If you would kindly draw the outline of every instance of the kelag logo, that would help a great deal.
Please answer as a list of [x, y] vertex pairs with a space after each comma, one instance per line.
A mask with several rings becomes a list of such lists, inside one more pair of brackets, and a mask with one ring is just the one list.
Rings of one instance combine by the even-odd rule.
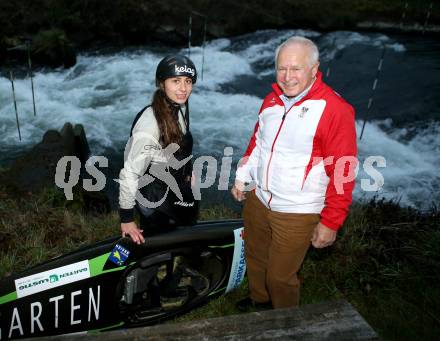
[[187, 66], [188, 65], [179, 66], [175, 65], [175, 72], [178, 73], [188, 73], [194, 76], [195, 72], [196, 71], [192, 68]]

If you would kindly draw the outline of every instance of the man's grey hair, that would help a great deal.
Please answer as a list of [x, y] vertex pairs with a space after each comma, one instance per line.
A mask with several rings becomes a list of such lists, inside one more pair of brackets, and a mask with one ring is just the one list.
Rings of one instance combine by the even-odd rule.
[[278, 56], [281, 50], [286, 47], [291, 45], [300, 44], [308, 48], [310, 52], [309, 53], [309, 65], [312, 66], [316, 64], [319, 60], [319, 51], [317, 45], [312, 41], [311, 40], [301, 36], [292, 36], [278, 46], [275, 52], [275, 68], [277, 68], [278, 58]]

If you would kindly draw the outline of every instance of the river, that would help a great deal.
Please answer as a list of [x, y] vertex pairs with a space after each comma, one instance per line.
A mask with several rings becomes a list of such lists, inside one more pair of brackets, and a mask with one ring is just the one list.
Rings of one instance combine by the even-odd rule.
[[[190, 100], [192, 130], [196, 141], [194, 149], [195, 158], [208, 155], [218, 160], [215, 184], [202, 195], [202, 203], [232, 202], [227, 190], [218, 190], [218, 173], [225, 147], [231, 147], [234, 164], [243, 154], [257, 118], [262, 99], [270, 90], [270, 85], [274, 80], [274, 51], [280, 42], [295, 34], [307, 36], [318, 44], [321, 54], [321, 67], [325, 81], [356, 107], [358, 137], [364, 120], [368, 119], [362, 139], [358, 140], [360, 167], [354, 196], [356, 200], [368, 200], [373, 197], [390, 199], [424, 210], [440, 205], [440, 95], [440, 41], [429, 37], [404, 36], [340, 31], [323, 33], [306, 30], [265, 30], [237, 37], [209, 41], [205, 47], [193, 47], [190, 52], [199, 72], [199, 79]], [[109, 160], [107, 188], [114, 204], [116, 200], [116, 184], [111, 179], [116, 177], [123, 160], [123, 152], [133, 118], [138, 111], [150, 102], [155, 86], [154, 77], [156, 64], [166, 54], [179, 52], [188, 55], [187, 49], [182, 50], [143, 46], [114, 51], [105, 50], [84, 52], [79, 55], [77, 64], [70, 69], [40, 70], [34, 74], [37, 117], [33, 115], [32, 95], [29, 78], [24, 75], [15, 79], [15, 84], [22, 139], [18, 140], [10, 81], [6, 78], [7, 70], [0, 70], [0, 165], [6, 166], [40, 140], [47, 129], [61, 129], [65, 122], [80, 123], [84, 125], [93, 155], [105, 155]], [[360, 185], [361, 179], [372, 179], [361, 167], [368, 156], [382, 156], [386, 161], [386, 167], [377, 169], [384, 177], [383, 187], [378, 192], [364, 192]], [[373, 100], [371, 107], [367, 109], [370, 96]], [[383, 57], [381, 69], [378, 74], [379, 61]], [[377, 77], [377, 87], [371, 90]]]

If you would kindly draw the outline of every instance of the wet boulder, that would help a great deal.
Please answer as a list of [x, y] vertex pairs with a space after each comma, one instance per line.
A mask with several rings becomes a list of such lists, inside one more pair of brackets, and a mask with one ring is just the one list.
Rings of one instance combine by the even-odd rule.
[[73, 45], [63, 30], [57, 29], [53, 29], [49, 30], [44, 30], [39, 32], [35, 37], [32, 43], [32, 59], [38, 64], [47, 65], [53, 67], [63, 66], [66, 68], [76, 65], [76, 53]]
[[64, 156], [72, 155], [78, 157], [83, 163], [88, 156], [89, 147], [82, 126], [78, 125], [74, 128], [71, 123], [66, 123], [63, 127], [61, 131], [53, 130], [48, 130], [44, 135], [41, 142], [35, 145], [29, 152], [15, 160], [11, 167], [6, 173], [9, 179], [9, 185], [16, 187], [18, 191], [25, 192], [27, 191], [34, 192], [46, 187], [51, 187], [55, 185], [54, 181], [56, 168], [58, 161]]
[[[10, 169], [2, 174], [2, 183], [6, 184], [8, 188], [18, 195], [36, 193], [46, 189], [58, 188], [55, 182], [55, 177], [57, 165], [60, 159], [65, 156], [75, 156], [81, 161], [82, 171], [90, 153], [89, 147], [84, 129], [82, 125], [76, 125], [74, 126], [70, 123], [65, 123], [61, 131], [53, 130], [48, 130], [44, 135], [41, 142], [35, 145], [29, 152], [15, 160]], [[107, 196], [102, 192], [88, 192], [83, 189], [81, 185], [82, 181], [82, 173], [77, 185], [73, 189], [75, 194], [73, 200], [68, 202], [68, 206], [74, 206], [88, 211], [107, 212], [111, 209]], [[70, 171], [67, 167], [65, 177], [70, 176]]]

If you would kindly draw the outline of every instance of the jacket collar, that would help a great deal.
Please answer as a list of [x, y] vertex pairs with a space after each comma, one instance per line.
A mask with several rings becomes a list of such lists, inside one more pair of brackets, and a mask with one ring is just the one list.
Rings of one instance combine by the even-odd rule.
[[[312, 86], [308, 92], [299, 102], [301, 102], [310, 98], [316, 93], [317, 89], [321, 87], [323, 83], [322, 78], [322, 72], [318, 71], [316, 75], [316, 78]], [[275, 93], [280, 99], [281, 101], [281, 97], [283, 94], [283, 92], [277, 83], [272, 83], [272, 88]]]

